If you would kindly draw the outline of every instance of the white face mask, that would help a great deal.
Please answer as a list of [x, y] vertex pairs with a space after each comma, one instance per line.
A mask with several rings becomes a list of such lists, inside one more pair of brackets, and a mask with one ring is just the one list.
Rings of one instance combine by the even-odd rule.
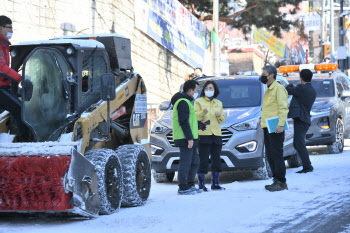
[[205, 94], [208, 98], [213, 96], [214, 94], [214, 90], [212, 91], [205, 91]]
[[198, 93], [194, 93], [193, 95], [193, 99], [196, 99], [198, 97]]
[[13, 34], [11, 32], [7, 32], [7, 35], [5, 36], [7, 39], [11, 39]]

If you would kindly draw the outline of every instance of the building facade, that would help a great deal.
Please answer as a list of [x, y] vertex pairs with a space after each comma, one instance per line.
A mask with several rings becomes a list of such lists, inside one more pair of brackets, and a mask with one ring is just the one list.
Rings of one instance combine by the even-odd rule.
[[60, 36], [67, 35], [104, 33], [116, 33], [131, 39], [132, 47], [132, 60], [135, 71], [141, 75], [145, 81], [148, 92], [148, 103], [159, 103], [165, 100], [170, 100], [171, 96], [179, 90], [180, 85], [184, 82], [184, 78], [194, 71], [192, 67], [141, 31], [135, 27], [134, 0], [23, 0], [5, 0], [0, 2], [0, 15], [5, 15], [11, 18], [13, 22], [14, 34], [11, 40], [12, 44], [16, 44], [21, 41], [44, 40]]

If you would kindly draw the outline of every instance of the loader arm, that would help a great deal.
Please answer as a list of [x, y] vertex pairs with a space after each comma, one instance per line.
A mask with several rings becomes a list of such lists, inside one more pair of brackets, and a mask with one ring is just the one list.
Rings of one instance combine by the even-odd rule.
[[[74, 141], [81, 140], [81, 146], [80, 153], [85, 154], [89, 149], [106, 148], [106, 142], [96, 142], [93, 147], [88, 148], [91, 141], [91, 135], [92, 131], [96, 129], [103, 122], [107, 122], [107, 101], [100, 101], [98, 107], [89, 113], [85, 112], [81, 115], [83, 116], [77, 120], [74, 126], [73, 134], [72, 139]], [[142, 85], [144, 85], [141, 77], [135, 73], [132, 76], [117, 86], [116, 91], [116, 98], [110, 102], [110, 112], [112, 113], [119, 109], [126, 102], [137, 93], [141, 93]], [[133, 142], [141, 143], [141, 138], [147, 138], [147, 127], [141, 129], [141, 127], [139, 128], [130, 130], [130, 134]], [[135, 106], [133, 106], [132, 112], [134, 112]]]

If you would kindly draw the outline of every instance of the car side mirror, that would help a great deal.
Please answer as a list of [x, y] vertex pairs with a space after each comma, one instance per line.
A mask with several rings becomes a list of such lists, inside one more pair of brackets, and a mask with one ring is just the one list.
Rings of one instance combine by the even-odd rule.
[[33, 91], [33, 83], [28, 79], [26, 79], [22, 81], [22, 91], [23, 89], [22, 97], [23, 97], [25, 101], [30, 101], [32, 97]]
[[342, 91], [341, 97], [346, 97], [344, 98], [349, 97], [350, 97], [350, 90], [346, 90]]
[[163, 101], [159, 106], [159, 110], [161, 111], [165, 111], [169, 109], [171, 105], [171, 101]]
[[100, 91], [101, 99], [104, 101], [110, 100], [114, 100], [116, 97], [116, 90], [115, 92], [116, 86], [116, 81], [115, 76], [111, 73], [106, 73], [101, 76], [100, 83]]

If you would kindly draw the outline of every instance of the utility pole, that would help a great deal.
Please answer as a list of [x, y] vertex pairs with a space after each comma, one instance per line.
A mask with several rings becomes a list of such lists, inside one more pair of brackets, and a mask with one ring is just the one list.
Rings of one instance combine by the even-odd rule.
[[325, 31], [324, 29], [326, 24], [325, 21], [325, 4], [326, 0], [322, 0], [322, 4], [321, 19], [321, 36], [319, 44], [321, 46], [321, 50], [320, 54], [322, 59], [321, 60], [323, 63], [325, 55], [324, 52], [325, 35]]
[[341, 3], [340, 8], [340, 13], [341, 17], [338, 19], [340, 20], [339, 27], [339, 46], [344, 46], [344, 33], [345, 35], [344, 31], [343, 18], [345, 16], [341, 15], [343, 14], [343, 10], [344, 0], [341, 0], [340, 5]]
[[92, 0], [91, 6], [92, 12], [92, 34], [96, 33], [95, 32], [95, 18], [96, 4], [95, 0]]
[[[214, 43], [214, 75], [216, 76], [220, 76], [220, 42], [219, 40], [215, 42]], [[214, 0], [213, 3], [213, 16], [214, 28], [215, 32], [219, 35], [219, 0]]]
[[325, 22], [325, 0], [322, 0], [322, 7], [321, 18], [322, 16], [321, 21], [321, 44], [322, 46], [325, 40], [324, 30]]
[[333, 2], [335, 0], [330, 0], [330, 34], [331, 50], [331, 63], [334, 63], [335, 62], [334, 53], [334, 19]]
[[[345, 35], [344, 28], [344, 18], [343, 14], [344, 0], [341, 0], [340, 5], [340, 9], [339, 26], [339, 46], [344, 46], [344, 33]], [[346, 67], [347, 59], [340, 59], [338, 56], [338, 64], [340, 63], [342, 73], [343, 71], [344, 73], [344, 68]], [[338, 49], [340, 49], [339, 47]]]
[[[310, 57], [314, 57], [314, 53], [313, 55], [314, 51], [313, 38], [313, 31], [309, 31], [309, 53]], [[313, 10], [313, 0], [310, 0], [309, 3], [309, 8], [308, 13], [309, 15], [314, 13]], [[308, 64], [308, 61], [306, 61], [306, 64]], [[309, 10], [311, 9], [312, 11]]]

